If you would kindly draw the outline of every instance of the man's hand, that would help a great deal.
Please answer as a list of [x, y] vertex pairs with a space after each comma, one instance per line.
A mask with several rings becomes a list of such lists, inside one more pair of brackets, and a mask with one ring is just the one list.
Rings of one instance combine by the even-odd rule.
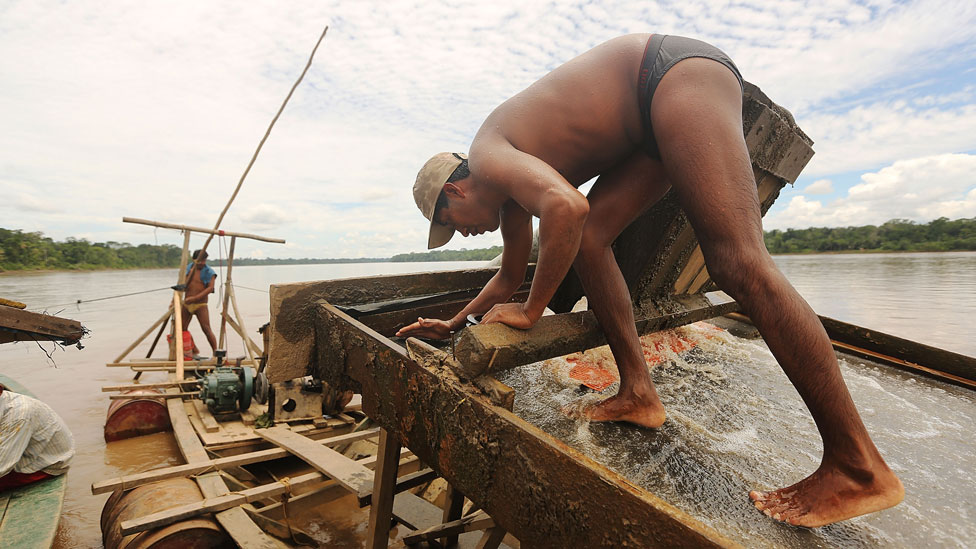
[[422, 337], [432, 339], [445, 339], [449, 337], [451, 332], [451, 328], [449, 323], [445, 321], [437, 319], [426, 319], [418, 316], [418, 321], [402, 328], [395, 335], [399, 337]]
[[539, 319], [532, 319], [525, 311], [523, 303], [505, 303], [493, 306], [488, 312], [483, 315], [481, 322], [482, 324], [497, 323], [502, 323], [512, 327], [525, 330], [531, 328]]

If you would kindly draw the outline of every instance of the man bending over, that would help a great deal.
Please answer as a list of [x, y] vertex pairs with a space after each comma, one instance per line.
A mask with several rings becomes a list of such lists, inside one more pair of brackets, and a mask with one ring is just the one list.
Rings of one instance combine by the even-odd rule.
[[[465, 236], [501, 229], [504, 245], [501, 268], [477, 297], [451, 320], [423, 319], [400, 330], [397, 335], [443, 338], [463, 326], [467, 314], [485, 312], [483, 323], [499, 322], [525, 330], [535, 324], [571, 266], [575, 269], [616, 360], [621, 379], [619, 393], [584, 410], [592, 421], [624, 421], [654, 429], [667, 418], [641, 351], [628, 289], [610, 248], [616, 237], [672, 187], [698, 238], [710, 277], [739, 303], [758, 328], [772, 352], [810, 410], [823, 439], [824, 452], [820, 468], [796, 484], [770, 492], [750, 492], [755, 506], [774, 518], [796, 525], [815, 527], [890, 507], [902, 501], [905, 490], [872, 443], [842, 378], [831, 344], [815, 313], [777, 269], [764, 245], [757, 188], [742, 130], [742, 79], [736, 67], [722, 51], [702, 42], [684, 37], [637, 34], [615, 38], [564, 64], [495, 109], [481, 126], [470, 148], [470, 157], [443, 152], [425, 163], [414, 185], [415, 201], [431, 223], [428, 248], [442, 246], [458, 231]], [[532, 239], [531, 216], [539, 217], [539, 257], [526, 303], [505, 303], [524, 280]], [[597, 180], [585, 198], [576, 188], [596, 176]]]

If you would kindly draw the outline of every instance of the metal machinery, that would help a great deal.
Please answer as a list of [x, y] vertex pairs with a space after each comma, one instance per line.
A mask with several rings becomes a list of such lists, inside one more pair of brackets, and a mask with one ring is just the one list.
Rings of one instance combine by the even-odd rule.
[[201, 380], [200, 398], [207, 406], [210, 412], [216, 417], [223, 416], [247, 410], [250, 406], [255, 390], [253, 370], [249, 367], [239, 365], [231, 366], [225, 366], [223, 360], [226, 354], [225, 350], [218, 350], [216, 354], [217, 358], [217, 365], [214, 371], [207, 374]]

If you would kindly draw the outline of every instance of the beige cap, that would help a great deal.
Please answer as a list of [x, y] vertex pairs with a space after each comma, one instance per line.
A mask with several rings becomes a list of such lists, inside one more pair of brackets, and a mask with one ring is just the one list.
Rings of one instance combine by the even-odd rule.
[[461, 163], [462, 159], [467, 159], [467, 154], [443, 152], [436, 155], [427, 161], [418, 173], [413, 189], [413, 194], [418, 207], [426, 218], [431, 221], [428, 242], [428, 249], [436, 248], [444, 245], [449, 242], [455, 232], [453, 227], [437, 223], [433, 219], [434, 212], [439, 195], [447, 180]]

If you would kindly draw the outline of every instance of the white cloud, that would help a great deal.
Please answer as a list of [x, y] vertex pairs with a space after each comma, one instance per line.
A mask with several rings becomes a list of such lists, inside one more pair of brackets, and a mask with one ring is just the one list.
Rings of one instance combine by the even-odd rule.
[[[839, 172], [875, 170], [907, 158], [976, 150], [976, 89], [964, 85], [912, 99], [892, 82], [920, 83], [916, 71], [970, 64], [976, 53], [976, 3], [959, 0], [820, 2], [761, 0], [744, 5], [695, 0], [650, 2], [633, 0], [592, 3], [459, 0], [453, 3], [400, 1], [266, 4], [261, 2], [75, 3], [40, 0], [7, 4], [0, 19], [0, 118], [5, 122], [0, 145], [2, 227], [40, 230], [57, 239], [89, 233], [93, 240], [180, 243], [175, 233], [120, 224], [123, 215], [211, 227], [324, 25], [331, 27], [309, 72], [279, 120], [224, 223], [225, 230], [245, 230], [288, 239], [286, 247], [238, 241], [241, 256], [259, 249], [271, 257], [381, 256], [424, 249], [427, 222], [416, 209], [409, 189], [421, 164], [436, 151], [466, 149], [485, 116], [502, 101], [581, 52], [620, 33], [657, 31], [700, 37], [728, 51], [749, 79], [794, 113], [801, 127], [814, 138], [816, 155], [805, 173], [828, 179]], [[455, 238], [450, 248], [488, 246], [500, 242], [497, 234], [473, 239]], [[966, 211], [966, 197], [938, 200], [942, 208]], [[814, 205], [814, 186], [801, 200]]]
[[765, 229], [804, 228], [814, 226], [849, 226], [877, 224], [896, 218], [925, 222], [941, 217], [953, 219], [963, 217], [976, 217], [976, 154], [945, 154], [896, 162], [878, 171], [861, 175], [861, 183], [852, 186], [846, 196], [827, 204], [809, 199], [802, 195], [794, 196], [783, 210], [768, 215], [764, 222]]
[[803, 193], [807, 195], [823, 195], [830, 194], [834, 192], [832, 181], [828, 179], [822, 179], [815, 181], [803, 189]]

